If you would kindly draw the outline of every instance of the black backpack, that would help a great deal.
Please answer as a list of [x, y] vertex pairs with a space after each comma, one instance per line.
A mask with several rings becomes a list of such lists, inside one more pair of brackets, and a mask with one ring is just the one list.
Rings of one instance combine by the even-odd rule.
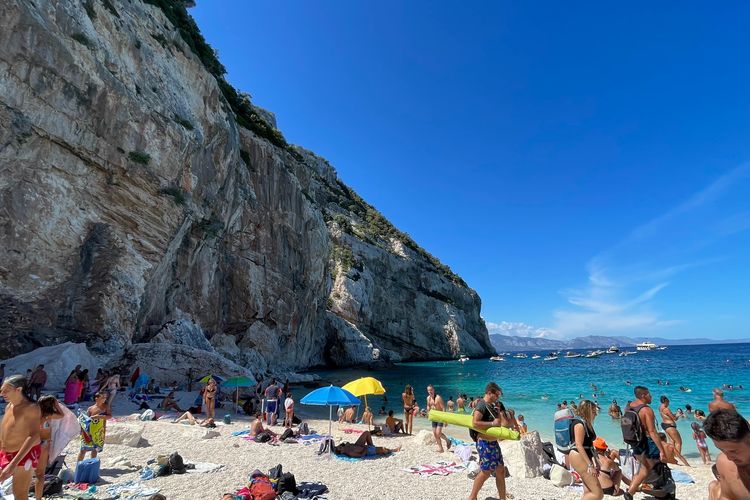
[[292, 473], [287, 472], [282, 474], [278, 481], [277, 490], [277, 494], [281, 495], [283, 493], [288, 491], [296, 495], [298, 494], [295, 477]]
[[635, 407], [627, 406], [621, 418], [621, 429], [623, 437], [623, 441], [628, 445], [635, 446], [642, 444], [644, 440], [644, 433], [639, 415], [639, 411], [647, 405], [643, 404]]
[[[489, 407], [489, 405], [485, 405], [482, 417], [482, 421], [492, 422], [496, 416]], [[469, 428], [469, 434], [471, 438], [474, 442], [477, 442], [479, 433], [473, 429]], [[505, 407], [502, 403], [498, 403], [494, 408], [497, 413], [505, 411]], [[470, 414], [473, 415], [473, 412], [478, 410], [472, 408]], [[491, 418], [487, 420], [488, 413]]]
[[646, 479], [651, 488], [650, 494], [657, 498], [675, 499], [676, 485], [673, 479], [670, 468], [665, 464], [661, 462], [657, 462]]
[[310, 434], [308, 423], [304, 422], [299, 425], [298, 431], [298, 435], [306, 435]]
[[286, 428], [282, 434], [281, 433], [280, 440], [282, 441], [288, 438], [293, 437], [294, 437], [294, 433], [291, 428]]
[[323, 455], [321, 454], [327, 453], [334, 449], [334, 443], [332, 438], [326, 438], [324, 442], [322, 443], [321, 444], [319, 449], [317, 452], [318, 455]]
[[268, 442], [272, 440], [272, 436], [268, 432], [264, 431], [256, 435], [255, 440], [255, 441], [260, 443], [264, 443]]
[[43, 490], [43, 496], [45, 497], [60, 494], [63, 492], [63, 480], [55, 476], [46, 476], [44, 485]]
[[168, 460], [171, 471], [174, 474], [183, 474], [187, 471], [182, 457], [178, 452], [175, 452], [170, 455]]

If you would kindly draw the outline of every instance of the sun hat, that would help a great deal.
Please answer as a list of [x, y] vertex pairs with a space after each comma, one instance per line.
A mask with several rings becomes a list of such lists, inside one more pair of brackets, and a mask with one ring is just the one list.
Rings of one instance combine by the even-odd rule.
[[599, 437], [593, 441], [593, 445], [596, 449], [601, 450], [605, 450], [609, 447], [608, 446], [606, 442], [603, 438]]

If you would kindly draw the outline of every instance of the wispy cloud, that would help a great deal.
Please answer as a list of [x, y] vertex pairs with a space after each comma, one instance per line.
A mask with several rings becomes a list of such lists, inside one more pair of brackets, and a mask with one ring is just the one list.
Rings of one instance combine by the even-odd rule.
[[750, 211], [737, 209], [748, 205], [746, 198], [750, 176], [750, 165], [744, 165], [730, 171], [670, 210], [636, 228], [616, 245], [592, 258], [587, 265], [588, 280], [585, 286], [562, 291], [569, 306], [555, 310], [553, 330], [564, 337], [585, 334], [645, 334], [682, 323], [680, 319], [666, 319], [656, 310], [655, 300], [669, 285], [670, 279], [687, 270], [721, 261], [725, 257], [711, 254], [711, 247], [716, 241], [750, 228]]
[[559, 335], [554, 330], [542, 327], [537, 327], [521, 322], [513, 322], [503, 321], [499, 323], [486, 322], [486, 325], [490, 334], [498, 334], [512, 336], [551, 338], [555, 338]]

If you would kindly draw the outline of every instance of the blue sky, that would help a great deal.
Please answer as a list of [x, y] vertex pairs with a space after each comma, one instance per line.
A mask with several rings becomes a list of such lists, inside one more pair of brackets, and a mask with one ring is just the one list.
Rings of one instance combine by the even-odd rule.
[[559, 337], [606, 333], [636, 336], [750, 338], [750, 123], [748, 2], [725, 2], [720, 10], [707, 3], [623, 4], [540, 2], [478, 2], [465, 9], [449, 2], [260, 2], [199, 0], [191, 13], [228, 70], [228, 80], [252, 95], [255, 103], [274, 112], [286, 138], [329, 159], [345, 182], [465, 279], [483, 298], [482, 314], [493, 332]]

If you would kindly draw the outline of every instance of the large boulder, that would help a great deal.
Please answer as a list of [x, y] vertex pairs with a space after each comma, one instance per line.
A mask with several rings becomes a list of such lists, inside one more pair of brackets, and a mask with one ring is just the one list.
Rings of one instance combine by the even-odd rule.
[[530, 478], [537, 477], [542, 475], [542, 462], [543, 451], [540, 437], [537, 431], [526, 433], [519, 441], [501, 441], [501, 447], [504, 460], [506, 466], [513, 477], [522, 478]]
[[422, 429], [414, 436], [412, 440], [413, 440], [415, 444], [423, 445], [424, 446], [429, 445], [436, 444], [435, 438], [433, 434], [428, 430]]
[[131, 447], [137, 447], [141, 439], [144, 429], [144, 425], [126, 424], [108, 425], [105, 437], [105, 444], [118, 444]]
[[211, 352], [180, 344], [164, 343], [143, 343], [130, 346], [126, 352], [125, 361], [132, 367], [138, 366], [156, 381], [163, 383], [169, 383], [174, 380], [182, 382], [188, 378], [195, 380], [205, 375], [211, 374], [227, 378], [235, 376], [247, 376], [254, 380], [254, 376], [249, 369], [239, 365], [215, 352]]
[[83, 369], [88, 369], [91, 375], [95, 374], [97, 369], [104, 364], [91, 354], [84, 343], [66, 342], [58, 345], [43, 347], [1, 362], [6, 364], [5, 371], [6, 376], [14, 374], [20, 374], [25, 375], [27, 369], [33, 369], [38, 365], [42, 363], [48, 376], [46, 389], [51, 390], [62, 389], [67, 378], [76, 365], [81, 365]]

